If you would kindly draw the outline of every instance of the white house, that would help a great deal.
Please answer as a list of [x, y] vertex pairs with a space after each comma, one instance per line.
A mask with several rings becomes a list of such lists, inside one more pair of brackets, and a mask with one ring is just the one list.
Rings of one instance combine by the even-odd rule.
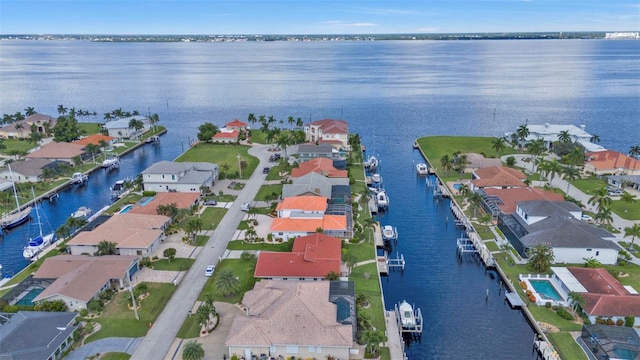
[[305, 125], [304, 128], [306, 140], [313, 143], [317, 142], [320, 144], [328, 144], [340, 149], [349, 149], [349, 142], [348, 125], [346, 121], [342, 120], [322, 119], [323, 120], [318, 120]]
[[218, 179], [219, 174], [218, 165], [204, 162], [183, 162], [161, 161], [150, 166], [142, 172], [142, 176], [143, 186], [145, 191], [167, 192], [200, 192], [203, 187], [211, 187]]
[[[121, 139], [134, 138], [139, 136], [147, 132], [151, 128], [150, 123], [148, 118], [144, 116], [134, 116], [130, 117], [124, 118], [117, 120], [108, 122], [102, 126], [108, 131], [108, 135], [117, 139]], [[131, 120], [136, 120], [141, 121], [143, 125], [142, 129], [138, 130], [129, 127]]]
[[587, 151], [602, 151], [606, 149], [601, 146], [591, 142], [593, 136], [585, 131], [585, 125], [580, 125], [580, 128], [574, 125], [552, 124], [546, 123], [542, 125], [527, 124], [529, 134], [524, 141], [528, 143], [538, 139], [543, 139], [546, 149], [552, 149], [553, 143], [559, 141], [558, 135], [565, 131], [570, 135], [572, 140], [583, 145]]

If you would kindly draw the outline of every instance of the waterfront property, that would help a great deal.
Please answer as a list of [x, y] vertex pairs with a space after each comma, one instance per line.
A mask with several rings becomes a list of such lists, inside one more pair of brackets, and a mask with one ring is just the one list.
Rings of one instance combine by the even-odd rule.
[[343, 170], [346, 169], [346, 157], [341, 154], [341, 152], [331, 145], [325, 144], [318, 145], [314, 144], [300, 144], [297, 148], [298, 161], [303, 162], [311, 160], [315, 158], [327, 158], [333, 160], [333, 166], [337, 169]]
[[32, 125], [38, 133], [45, 135], [48, 131], [52, 131], [54, 127], [57, 123], [57, 119], [48, 115], [35, 113], [22, 120], [7, 124], [7, 125], [0, 128], [0, 138], [9, 139], [26, 139], [30, 136]]
[[212, 142], [217, 143], [237, 144], [238, 142], [240, 133], [238, 131], [234, 130], [229, 130], [231, 131], [222, 131], [215, 134], [212, 138]]
[[[107, 130], [108, 135], [114, 138], [119, 139], [129, 139], [138, 137], [150, 130], [151, 126], [148, 118], [144, 116], [133, 116], [129, 117], [107, 122], [107, 123], [103, 125], [103, 128]], [[130, 127], [130, 121], [135, 120], [141, 122], [143, 126], [137, 130], [135, 127]]]
[[320, 196], [294, 196], [285, 198], [277, 205], [276, 209], [278, 218], [293, 218], [316, 217], [325, 213], [327, 209], [327, 198]]
[[346, 121], [342, 120], [323, 119], [321, 120], [317, 120], [305, 125], [304, 129], [306, 140], [313, 143], [326, 144], [332, 145], [338, 149], [342, 149], [349, 150], [349, 146], [348, 139], [349, 141], [348, 125]]
[[106, 143], [108, 147], [112, 145], [111, 144], [114, 139], [114, 137], [101, 134], [93, 134], [88, 136], [87, 136], [80, 139], [72, 142], [74, 144], [82, 145], [86, 147], [87, 145], [92, 144], [98, 146], [100, 146], [102, 142]]
[[236, 118], [232, 121], [225, 124], [225, 127], [227, 130], [234, 131], [234, 130], [240, 132], [248, 130], [248, 123], [241, 121]]
[[605, 151], [591, 152], [585, 154], [587, 160], [585, 161], [583, 170], [585, 174], [602, 175], [640, 175], [640, 161], [634, 158], [619, 152], [610, 150]]
[[33, 275], [34, 280], [49, 280], [53, 282], [32, 300], [33, 302], [62, 300], [70, 310], [75, 311], [87, 308], [87, 304], [91, 299], [98, 298], [101, 293], [108, 289], [114, 289], [123, 288], [130, 285], [131, 276], [137, 272], [139, 268], [138, 256], [127, 256], [107, 255], [95, 257], [74, 255], [61, 255], [46, 259]]
[[315, 233], [321, 228], [323, 234], [343, 238], [351, 238], [352, 232], [347, 225], [347, 216], [343, 215], [336, 215], [320, 214], [314, 217], [302, 218], [275, 218], [271, 224], [270, 231], [274, 239], [284, 241], [290, 239]]
[[63, 162], [59, 161], [41, 158], [34, 158], [32, 159], [15, 161], [11, 163], [11, 172], [8, 167], [4, 167], [0, 168], [0, 178], [11, 180], [12, 179], [17, 183], [38, 182], [42, 180], [42, 176], [44, 169], [50, 169], [54, 170]]
[[341, 170], [334, 168], [332, 159], [322, 158], [316, 158], [300, 163], [299, 167], [291, 169], [291, 178], [298, 178], [313, 172], [320, 174], [331, 179], [332, 179], [332, 184], [337, 185], [348, 185], [348, 175], [347, 170]]
[[15, 360], [57, 360], [62, 358], [64, 353], [74, 342], [73, 332], [79, 327], [76, 323], [77, 312], [49, 312], [19, 311], [15, 313], [0, 313], [0, 348], [2, 353], [0, 358]]
[[201, 192], [203, 188], [210, 188], [218, 180], [219, 172], [218, 165], [205, 162], [183, 162], [161, 161], [153, 164], [142, 172], [143, 187], [145, 191], [168, 192]]
[[526, 188], [518, 187], [514, 188], [503, 189], [491, 188], [486, 188], [479, 190], [479, 194], [483, 196], [483, 202], [482, 206], [487, 213], [492, 215], [493, 220], [497, 219], [500, 214], [510, 215], [516, 212], [518, 202], [541, 200], [554, 201], [565, 201], [563, 195], [552, 191], [540, 188], [524, 187]]
[[501, 214], [498, 219], [498, 225], [512, 245], [523, 258], [528, 257], [528, 249], [541, 245], [549, 246], [553, 249], [555, 263], [583, 263], [585, 258], [593, 258], [604, 264], [616, 264], [620, 247], [613, 241], [614, 236], [605, 230], [580, 220], [583, 212], [578, 206], [570, 202], [549, 201], [539, 200], [518, 202], [516, 212], [510, 215]]
[[100, 244], [103, 241], [111, 242], [115, 244], [116, 254], [123, 255], [130, 255], [142, 257], [150, 257], [158, 248], [165, 236], [164, 231], [171, 221], [169, 217], [161, 215], [152, 215], [121, 213], [112, 216], [106, 221], [91, 231], [85, 231], [81, 232], [70, 240], [67, 244], [72, 255], [93, 255], [98, 253]]
[[338, 238], [318, 233], [296, 238], [293, 242], [293, 247], [291, 252], [278, 252], [260, 251], [255, 269], [254, 276], [258, 278], [276, 280], [320, 280], [324, 279], [326, 275], [332, 272], [340, 274], [342, 240]]
[[197, 206], [200, 194], [191, 192], [186, 193], [182, 192], [160, 192], [153, 196], [143, 199], [130, 210], [129, 212], [133, 214], [138, 214], [157, 215], [157, 210], [158, 206], [165, 206], [175, 204], [178, 209], [192, 209]]
[[43, 145], [37, 150], [25, 156], [26, 159], [33, 159], [37, 158], [50, 160], [53, 161], [63, 161], [71, 165], [75, 164], [73, 159], [78, 156], [84, 160], [88, 156], [84, 149], [84, 145], [75, 144], [63, 142], [52, 142]]
[[506, 167], [498, 166], [490, 166], [492, 167], [482, 168], [473, 171], [473, 180], [471, 180], [471, 190], [489, 188], [505, 189], [523, 187], [528, 187], [524, 182], [527, 178], [525, 174], [518, 170]]
[[584, 124], [579, 127], [574, 125], [555, 124], [546, 123], [542, 125], [536, 124], [526, 124], [530, 134], [526, 137], [525, 142], [528, 143], [539, 139], [543, 139], [546, 149], [553, 149], [553, 143], [559, 141], [559, 135], [564, 132], [567, 132], [572, 140], [579, 143], [584, 146], [587, 151], [601, 151], [605, 149], [603, 147], [592, 142], [593, 135], [586, 132]]
[[282, 195], [285, 199], [287, 197], [308, 195], [317, 196], [322, 196], [326, 198], [330, 198], [332, 194], [332, 180], [318, 173], [313, 172], [297, 178], [293, 178], [291, 184], [284, 184]]
[[569, 298], [568, 294], [569, 290], [562, 284], [557, 276], [551, 276], [547, 274], [520, 274], [518, 279], [526, 285], [525, 291], [531, 291], [536, 300], [535, 305], [542, 306], [549, 302], [554, 306], [561, 306], [566, 307], [570, 306]]
[[640, 329], [627, 327], [598, 324], [584, 325], [579, 340], [583, 344], [583, 348], [588, 349], [591, 354], [590, 358], [637, 360], [640, 356]]
[[[247, 314], [235, 318], [225, 341], [230, 356], [236, 355], [250, 358], [254, 355], [267, 354], [272, 357], [321, 358], [332, 356], [337, 359], [350, 359], [350, 349], [355, 348], [353, 330], [356, 325], [353, 316], [344, 316], [354, 314], [356, 309], [342, 301], [340, 306], [330, 302], [331, 290], [330, 281], [305, 282], [264, 280], [257, 283], [253, 289], [244, 294], [241, 305]], [[347, 308], [347, 314], [343, 314], [340, 307]], [[342, 295], [336, 299], [348, 297], [348, 295]], [[343, 321], [351, 318], [351, 322]]]

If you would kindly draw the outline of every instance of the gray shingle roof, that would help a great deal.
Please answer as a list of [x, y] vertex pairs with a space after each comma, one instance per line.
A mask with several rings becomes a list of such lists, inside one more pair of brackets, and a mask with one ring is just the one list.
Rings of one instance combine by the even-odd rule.
[[556, 215], [535, 223], [529, 226], [525, 226], [529, 232], [519, 240], [527, 247], [533, 247], [537, 245], [549, 245], [553, 247], [579, 248], [603, 248], [620, 249], [618, 245], [614, 242], [606, 239], [614, 236], [610, 233], [600, 228], [577, 219], [572, 216], [558, 216]]
[[297, 178], [294, 178], [292, 184], [283, 184], [283, 197], [287, 197], [296, 196], [308, 193], [311, 193], [329, 198], [331, 197], [332, 187], [331, 181], [324, 176], [313, 172]]
[[142, 174], [178, 174], [187, 171], [191, 170], [202, 171], [215, 171], [218, 165], [214, 164], [205, 162], [182, 162], [164, 161], [160, 161], [153, 164], [143, 171]]
[[517, 205], [527, 214], [533, 216], [565, 216], [569, 212], [582, 212], [582, 209], [572, 202], [565, 201], [532, 200], [534, 201], [529, 201], [517, 202]]

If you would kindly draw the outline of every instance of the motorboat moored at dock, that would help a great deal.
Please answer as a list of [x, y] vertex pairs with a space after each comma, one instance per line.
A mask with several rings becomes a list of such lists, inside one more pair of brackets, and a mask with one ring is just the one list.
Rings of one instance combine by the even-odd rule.
[[107, 169], [115, 168], [119, 167], [120, 163], [120, 161], [119, 157], [115, 156], [114, 157], [110, 157], [105, 159], [102, 163], [101, 167]]
[[83, 206], [80, 206], [76, 211], [71, 214], [71, 217], [76, 218], [85, 219], [89, 218], [92, 214], [93, 212], [91, 208]]
[[427, 164], [423, 163], [418, 163], [416, 166], [416, 170], [419, 176], [420, 175], [427, 175], [429, 174], [429, 170]]
[[385, 191], [383, 190], [381, 191], [379, 191], [376, 195], [376, 201], [378, 208], [388, 208], [389, 204], [389, 199]]
[[399, 310], [401, 323], [403, 328], [414, 328], [416, 325], [416, 320], [413, 308], [406, 300], [403, 300], [398, 307]]
[[382, 235], [384, 240], [397, 240], [398, 236], [397, 228], [390, 225], [384, 225], [382, 229]]
[[80, 172], [75, 172], [72, 176], [70, 181], [71, 181], [72, 184], [79, 184], [81, 185], [88, 181], [88, 175], [85, 174]]

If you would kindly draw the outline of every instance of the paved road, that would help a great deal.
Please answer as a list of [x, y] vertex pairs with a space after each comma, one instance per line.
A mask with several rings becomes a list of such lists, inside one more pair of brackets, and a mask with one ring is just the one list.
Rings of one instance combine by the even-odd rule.
[[222, 256], [228, 243], [232, 238], [245, 213], [240, 210], [243, 202], [252, 202], [267, 176], [261, 172], [263, 167], [268, 165], [268, 157], [272, 154], [267, 151], [270, 145], [254, 145], [248, 152], [259, 159], [260, 163], [238, 196], [235, 202], [231, 206], [215, 231], [196, 259], [193, 265], [183, 279], [165, 308], [134, 353], [130, 359], [163, 359], [168, 352], [178, 331], [196, 300], [208, 278], [204, 276], [204, 270], [208, 264], [215, 264], [218, 258]]

